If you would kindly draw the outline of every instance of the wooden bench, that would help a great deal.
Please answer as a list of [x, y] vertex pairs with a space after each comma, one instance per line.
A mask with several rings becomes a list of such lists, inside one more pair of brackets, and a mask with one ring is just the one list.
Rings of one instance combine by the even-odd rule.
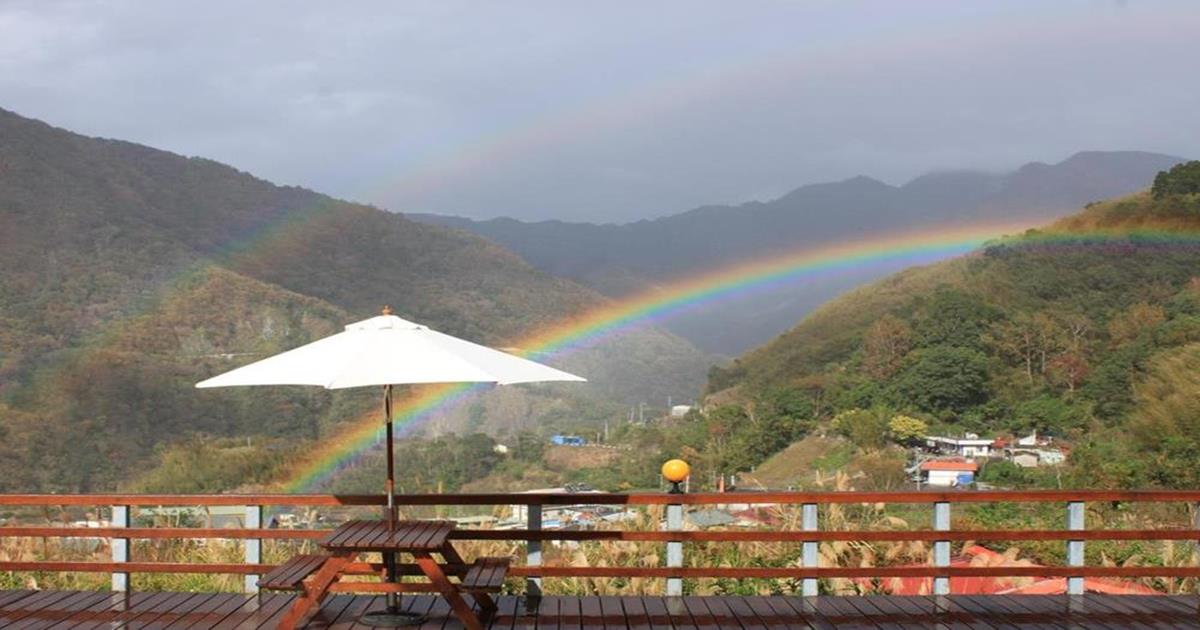
[[304, 580], [318, 571], [331, 556], [324, 554], [302, 554], [293, 557], [284, 563], [274, 568], [258, 580], [259, 589], [281, 591], [302, 591]]
[[473, 593], [495, 593], [501, 590], [505, 580], [511, 559], [504, 557], [483, 557], [475, 560], [461, 581], [462, 590]]

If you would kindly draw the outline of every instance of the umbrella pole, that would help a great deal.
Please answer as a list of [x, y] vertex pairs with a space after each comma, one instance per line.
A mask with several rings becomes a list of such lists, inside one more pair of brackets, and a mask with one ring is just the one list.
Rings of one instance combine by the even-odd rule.
[[[387, 499], [387, 519], [389, 531], [394, 530], [396, 520], [395, 501], [394, 444], [392, 401], [392, 385], [385, 385], [385, 398], [384, 402], [386, 434], [387, 479], [386, 483]], [[387, 564], [388, 581], [393, 583], [397, 582], [396, 567], [396, 557], [394, 553], [388, 553]], [[387, 604], [389, 612], [395, 612], [399, 605], [399, 593], [388, 593]]]
[[[384, 385], [384, 403], [387, 469], [386, 489], [387, 493], [386, 518], [390, 532], [394, 530], [397, 518], [395, 503], [394, 442], [393, 424], [392, 385]], [[391, 627], [421, 624], [425, 620], [423, 616], [400, 609], [400, 597], [398, 593], [388, 592], [386, 600], [386, 608], [381, 611], [368, 612], [359, 619], [366, 625]], [[398, 583], [395, 552], [383, 553], [388, 583]]]

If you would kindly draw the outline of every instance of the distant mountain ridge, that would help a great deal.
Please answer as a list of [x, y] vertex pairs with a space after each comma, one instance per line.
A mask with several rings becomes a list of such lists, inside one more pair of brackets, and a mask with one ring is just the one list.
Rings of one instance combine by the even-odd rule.
[[[932, 227], [969, 224], [987, 220], [1036, 223], [1064, 215], [1087, 202], [1128, 194], [1148, 186], [1155, 174], [1180, 162], [1183, 158], [1137, 151], [1089, 151], [1076, 154], [1056, 164], [1030, 163], [1006, 174], [960, 171], [930, 173], [896, 187], [863, 175], [838, 182], [807, 185], [771, 201], [729, 206], [706, 206], [668, 217], [623, 224], [593, 224], [556, 221], [524, 222], [506, 218], [480, 221], [440, 215], [410, 214], [413, 219], [474, 232], [513, 250], [540, 270], [577, 280], [609, 296], [619, 296], [704, 270], [833, 241]], [[882, 269], [813, 283], [684, 316], [665, 325], [709, 351], [736, 354], [771, 339], [817, 305], [848, 288], [896, 269]]]

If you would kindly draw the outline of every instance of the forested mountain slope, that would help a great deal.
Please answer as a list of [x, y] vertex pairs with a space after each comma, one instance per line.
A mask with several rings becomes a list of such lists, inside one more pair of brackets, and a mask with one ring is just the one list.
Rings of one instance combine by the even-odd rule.
[[726, 369], [713, 369], [709, 385], [713, 408], [724, 414], [746, 414], [786, 437], [775, 451], [819, 424], [853, 412], [852, 422], [831, 423], [867, 448], [889, 441], [888, 420], [898, 415], [921, 419], [936, 431], [1004, 436], [1036, 430], [1073, 443], [1069, 481], [1094, 486], [1194, 486], [1200, 479], [1193, 465], [1200, 451], [1199, 386], [1193, 372], [1200, 359], [1200, 162], [1191, 162], [1157, 178], [1154, 191], [1090, 205], [1080, 213], [1037, 230], [995, 241], [967, 257], [907, 270], [851, 292], [821, 307], [777, 340], [742, 357]]
[[[343, 324], [373, 315], [386, 303], [406, 317], [482, 343], [512, 344], [534, 329], [606, 303], [598, 293], [534, 269], [517, 256], [481, 238], [293, 187], [280, 187], [212, 161], [181, 156], [125, 142], [84, 137], [0, 109], [0, 438], [0, 489], [92, 490], [110, 487], [148, 464], [158, 447], [193, 433], [221, 436], [265, 435], [290, 439], [313, 438], [363, 407], [356, 393], [331, 396], [315, 390], [275, 388], [247, 391], [196, 392], [190, 385], [204, 377], [335, 331]], [[581, 367], [593, 381], [574, 402], [549, 389], [536, 393], [559, 405], [626, 404], [629, 400], [689, 396], [699, 387], [706, 364], [703, 355], [679, 338], [649, 328], [563, 360], [569, 368]], [[535, 419], [476, 418], [474, 428], [486, 429]]]
[[[619, 225], [598, 225], [548, 221], [531, 223], [507, 219], [476, 221], [453, 217], [413, 215], [423, 221], [458, 227], [482, 235], [515, 251], [540, 269], [577, 280], [609, 295], [617, 296], [706, 270], [810, 246], [932, 226], [1025, 220], [1033, 224], [1061, 216], [1088, 202], [1128, 194], [1148, 186], [1155, 173], [1182, 160], [1176, 157], [1135, 151], [1079, 153], [1057, 164], [1030, 163], [1010, 173], [950, 172], [928, 174], [897, 187], [866, 177], [802, 187], [775, 200], [731, 206], [707, 206], [673, 216]], [[667, 323], [672, 329], [708, 350], [738, 354], [777, 335], [813, 308], [854, 286], [898, 270], [894, 267], [851, 272], [838, 278], [804, 282], [763, 295], [754, 295], [730, 304], [717, 304]]]

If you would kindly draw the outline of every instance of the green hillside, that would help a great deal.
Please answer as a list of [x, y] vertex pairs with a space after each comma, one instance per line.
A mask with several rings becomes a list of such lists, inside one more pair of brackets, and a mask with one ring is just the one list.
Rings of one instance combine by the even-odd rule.
[[[1151, 192], [1087, 206], [1081, 213], [1038, 230], [996, 241], [965, 257], [900, 273], [831, 301], [771, 343], [710, 374], [710, 415], [749, 414], [758, 423], [771, 422], [792, 439], [839, 416], [850, 421], [831, 423], [869, 452], [892, 440], [887, 421], [898, 414], [918, 418], [936, 430], [1006, 436], [1036, 430], [1074, 443], [1070, 481], [1092, 486], [1195, 485], [1200, 478], [1191, 465], [1200, 453], [1200, 429], [1196, 401], [1200, 391], [1194, 368], [1200, 364], [1200, 186], [1195, 182], [1200, 163], [1193, 162], [1160, 176]], [[742, 455], [716, 464], [741, 470], [762, 460]], [[1017, 482], [1037, 483], [1033, 476]]]
[[[605, 297], [534, 269], [518, 257], [478, 237], [292, 187], [280, 187], [212, 161], [181, 156], [125, 142], [84, 137], [0, 109], [0, 490], [95, 490], [111, 488], [149, 468], [171, 443], [188, 443], [189, 436], [313, 439], [374, 401], [373, 392], [330, 394], [316, 390], [280, 388], [196, 392], [191, 384], [210, 375], [328, 334], [389, 304], [404, 316], [476, 341], [503, 346], [544, 325], [604, 303]], [[567, 363], [585, 368], [592, 384], [572, 391], [536, 389], [509, 415], [474, 414], [470, 429], [486, 431], [539, 421], [543, 409], [578, 418], [647, 397], [687, 396], [699, 389], [707, 362], [690, 344], [660, 331], [646, 330], [568, 359]]]

